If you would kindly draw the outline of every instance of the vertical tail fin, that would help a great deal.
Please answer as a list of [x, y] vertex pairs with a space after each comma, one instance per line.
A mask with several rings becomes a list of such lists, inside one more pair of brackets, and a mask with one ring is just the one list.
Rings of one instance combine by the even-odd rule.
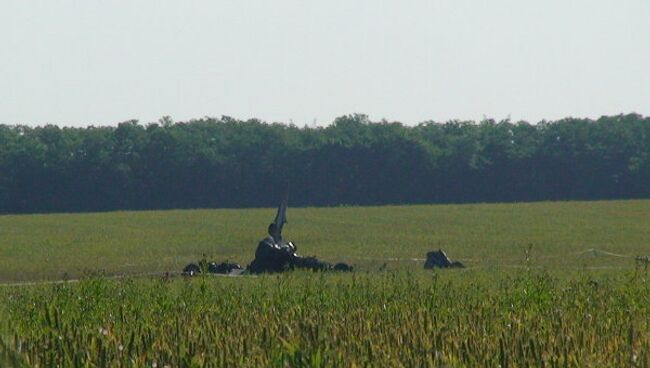
[[281, 234], [284, 224], [287, 223], [286, 213], [288, 205], [288, 190], [285, 194], [284, 198], [278, 208], [276, 216], [274, 222], [275, 225], [278, 230], [279, 234]]

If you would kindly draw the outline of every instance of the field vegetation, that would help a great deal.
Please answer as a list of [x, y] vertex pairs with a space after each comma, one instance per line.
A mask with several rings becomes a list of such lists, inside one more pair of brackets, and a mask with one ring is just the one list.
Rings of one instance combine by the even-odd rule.
[[650, 359], [650, 290], [646, 275], [627, 273], [616, 278], [587, 276], [561, 281], [544, 272], [530, 270], [499, 277], [481, 270], [454, 273], [398, 271], [331, 275], [295, 272], [289, 275], [233, 278], [126, 280], [89, 279], [79, 283], [2, 289], [3, 347], [6, 361], [31, 366], [139, 366], [143, 367], [248, 366], [540, 366], [648, 367]]
[[[560, 273], [588, 268], [631, 269], [634, 263], [628, 257], [650, 254], [650, 200], [633, 201], [561, 202], [502, 204], [311, 208], [290, 208], [284, 235], [298, 244], [299, 254], [314, 255], [332, 262], [344, 261], [357, 265], [360, 270], [374, 270], [387, 261], [389, 267], [422, 267], [417, 261], [428, 251], [443, 248], [453, 259], [459, 259], [471, 267], [504, 269], [512, 266], [520, 268], [525, 250], [532, 244], [535, 264]], [[107, 275], [178, 271], [186, 264], [205, 255], [210, 259], [235, 261], [245, 265], [253, 259], [256, 244], [265, 234], [267, 226], [275, 214], [275, 209], [248, 209], [244, 210], [197, 210], [38, 215], [0, 215], [0, 280], [4, 282], [70, 278], [101, 272]], [[627, 257], [613, 257], [589, 249], [619, 254]]]
[[[296, 241], [302, 254], [355, 264], [358, 270], [350, 274], [295, 272], [280, 275], [183, 278], [165, 274], [201, 257], [245, 263], [253, 258], [254, 248], [274, 214], [272, 209], [238, 210], [208, 210], [12, 216], [0, 216], [0, 270], [4, 285], [0, 287], [0, 366], [194, 367], [215, 366], [544, 366], [648, 367], [650, 363], [650, 277], [647, 266], [633, 257], [650, 253], [650, 201], [584, 202], [372, 207], [290, 208], [286, 236]], [[425, 251], [442, 248], [469, 267], [461, 270], [430, 271], [421, 269]], [[155, 276], [110, 279], [117, 275], [132, 275], [159, 271]], [[78, 281], [44, 283], [40, 280], [59, 280], [64, 276]]]

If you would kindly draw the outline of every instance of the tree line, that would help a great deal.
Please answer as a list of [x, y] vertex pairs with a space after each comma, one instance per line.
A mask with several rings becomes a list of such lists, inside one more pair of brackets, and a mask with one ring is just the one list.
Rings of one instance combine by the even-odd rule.
[[536, 123], [486, 120], [477, 123], [471, 121], [425, 122], [413, 127], [389, 121], [371, 122], [365, 114], [341, 116], [327, 127], [310, 128], [251, 120], [244, 121], [226, 117], [201, 119], [175, 123], [166, 117], [155, 123], [124, 122], [112, 127], [63, 128], [52, 125], [37, 127], [0, 125], [0, 213], [20, 213], [183, 208], [246, 207], [276, 206], [289, 185], [291, 206], [311, 206], [574, 200], [650, 197], [650, 118], [635, 114], [602, 117], [596, 120], [571, 118]]

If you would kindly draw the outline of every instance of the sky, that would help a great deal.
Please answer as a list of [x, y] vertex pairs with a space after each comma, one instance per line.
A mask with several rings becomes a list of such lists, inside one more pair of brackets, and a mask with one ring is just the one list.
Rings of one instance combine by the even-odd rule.
[[403, 1], [359, 0], [227, 0], [218, 1], [114, 0], [3, 0], [0, 4], [0, 124], [87, 126], [92, 125], [113, 125], [133, 118], [147, 124], [167, 115], [177, 121], [225, 115], [240, 119], [258, 118], [265, 121], [324, 126], [340, 115], [363, 112], [373, 120], [384, 119], [412, 124], [426, 121], [506, 119], [534, 122], [570, 117], [590, 117], [634, 112], [650, 116], [650, 1], [646, 0], [493, 0]]

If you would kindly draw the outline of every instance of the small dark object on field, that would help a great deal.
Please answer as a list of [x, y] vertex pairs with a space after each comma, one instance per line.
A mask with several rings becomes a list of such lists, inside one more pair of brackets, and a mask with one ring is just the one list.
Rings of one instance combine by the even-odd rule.
[[[207, 265], [206, 269], [207, 273], [218, 274], [230, 274], [240, 270], [242, 270], [242, 268], [239, 264], [227, 262], [218, 263], [214, 262], [209, 263], [205, 262]], [[202, 273], [202, 269], [201, 266], [194, 263], [190, 263], [183, 269], [182, 273], [184, 276], [188, 276], [192, 277]]]
[[319, 271], [328, 270], [332, 268], [331, 264], [321, 261], [320, 261], [315, 257], [311, 256], [307, 257], [301, 257], [294, 253], [294, 257], [290, 258], [289, 268], [300, 268], [309, 269], [315, 271]]
[[185, 276], [189, 276], [191, 277], [201, 273], [201, 269], [197, 264], [191, 263], [184, 268], [183, 269], [182, 274]]
[[334, 265], [333, 270], [337, 271], [346, 272], [352, 272], [353, 270], [353, 266], [351, 266], [345, 263], [336, 263], [338, 264]]
[[466, 267], [460, 262], [456, 261], [451, 261], [443, 250], [440, 249], [437, 251], [428, 252], [426, 260], [424, 266], [425, 269], [432, 269], [436, 267], [443, 268], [462, 268]]
[[241, 270], [242, 268], [239, 264], [226, 262], [218, 263], [214, 262], [210, 262], [208, 266], [208, 270], [206, 270], [210, 273], [219, 274], [228, 274], [235, 270]]

